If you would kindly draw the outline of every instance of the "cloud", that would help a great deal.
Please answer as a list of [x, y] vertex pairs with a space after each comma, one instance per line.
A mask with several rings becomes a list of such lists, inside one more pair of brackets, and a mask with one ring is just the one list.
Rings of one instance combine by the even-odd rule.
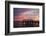
[[29, 11], [21, 12], [19, 16], [15, 16], [15, 20], [20, 21], [25, 20], [23, 19], [27, 19], [31, 20], [31, 19], [36, 21], [39, 20], [39, 12], [37, 10], [33, 11], [34, 10], [30, 11], [32, 10]]

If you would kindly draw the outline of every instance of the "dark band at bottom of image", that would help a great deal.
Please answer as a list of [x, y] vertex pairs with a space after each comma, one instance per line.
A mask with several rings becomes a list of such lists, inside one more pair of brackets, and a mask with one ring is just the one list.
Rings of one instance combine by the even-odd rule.
[[39, 27], [39, 21], [29, 20], [24, 20], [22, 21], [14, 21], [14, 28], [19, 27]]

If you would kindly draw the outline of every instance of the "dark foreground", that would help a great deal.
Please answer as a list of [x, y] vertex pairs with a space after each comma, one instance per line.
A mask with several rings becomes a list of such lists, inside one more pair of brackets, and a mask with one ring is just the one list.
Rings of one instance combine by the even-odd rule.
[[39, 27], [39, 21], [28, 20], [24, 20], [22, 21], [14, 21], [14, 28], [19, 27]]

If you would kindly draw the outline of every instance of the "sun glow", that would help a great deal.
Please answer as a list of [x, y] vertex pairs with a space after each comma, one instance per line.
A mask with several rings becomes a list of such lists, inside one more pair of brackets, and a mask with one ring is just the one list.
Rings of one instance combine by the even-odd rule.
[[39, 21], [39, 17], [37, 16], [30, 16], [30, 18], [27, 16], [15, 16], [15, 20], [17, 21], [21, 21], [25, 19], [26, 20], [27, 19], [31, 19], [35, 21]]

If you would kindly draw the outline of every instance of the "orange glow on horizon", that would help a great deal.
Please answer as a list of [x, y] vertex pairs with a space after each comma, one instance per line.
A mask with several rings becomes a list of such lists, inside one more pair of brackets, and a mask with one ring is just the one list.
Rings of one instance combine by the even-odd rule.
[[[20, 21], [24, 20], [29, 19], [29, 17], [27, 16], [15, 16], [15, 21]], [[30, 19], [34, 20], [35, 21], [39, 21], [39, 16], [30, 16]]]

